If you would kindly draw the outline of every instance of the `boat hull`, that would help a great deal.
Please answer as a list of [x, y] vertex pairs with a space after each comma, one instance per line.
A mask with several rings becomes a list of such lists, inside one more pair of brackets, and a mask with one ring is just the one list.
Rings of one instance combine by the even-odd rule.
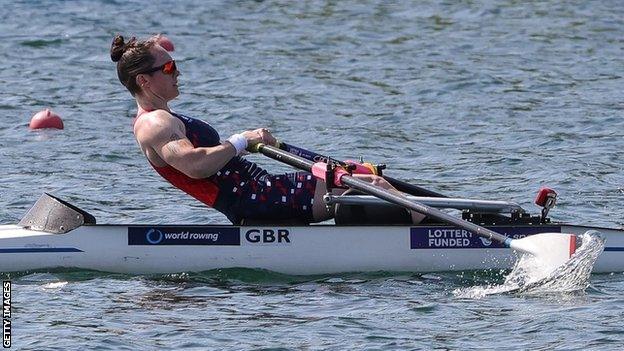
[[[303, 275], [349, 272], [392, 271], [429, 272], [511, 268], [516, 259], [513, 251], [478, 237], [467, 231], [447, 226], [345, 226], [323, 225], [299, 226], [195, 226], [191, 225], [167, 226], [83, 225], [63, 235], [25, 229], [14, 225], [1, 225], [0, 230], [0, 272], [10, 272], [51, 269], [62, 267], [134, 274], [161, 274], [181, 272], [192, 272], [235, 267], [265, 269], [286, 274]], [[513, 238], [545, 232], [561, 232], [579, 234], [595, 228], [606, 237], [606, 247], [594, 267], [594, 272], [624, 272], [624, 230], [567, 225], [524, 226], [488, 227]]]

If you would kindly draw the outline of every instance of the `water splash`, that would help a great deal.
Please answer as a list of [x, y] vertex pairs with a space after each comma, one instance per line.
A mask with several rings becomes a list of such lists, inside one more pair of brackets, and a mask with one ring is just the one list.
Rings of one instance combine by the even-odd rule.
[[62, 288], [68, 284], [68, 282], [66, 281], [59, 281], [61, 282], [56, 282], [50, 283], [43, 285], [43, 289], [50, 290], [58, 290]]
[[536, 295], [558, 293], [567, 293], [585, 290], [589, 285], [589, 278], [595, 262], [605, 246], [605, 239], [599, 232], [591, 230], [580, 236], [582, 244], [568, 262], [544, 277], [539, 268], [540, 266], [534, 256], [523, 253], [502, 285], [478, 286], [455, 290], [454, 294], [461, 298], [479, 298], [495, 294], [511, 294]]

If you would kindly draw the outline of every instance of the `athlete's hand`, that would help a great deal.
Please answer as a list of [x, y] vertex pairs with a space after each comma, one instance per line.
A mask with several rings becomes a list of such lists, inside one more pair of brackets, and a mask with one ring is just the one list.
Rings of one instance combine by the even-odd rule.
[[274, 138], [269, 130], [265, 128], [260, 128], [254, 130], [246, 131], [241, 134], [247, 139], [248, 144], [248, 148], [253, 146], [259, 143], [262, 143], [268, 145], [275, 145], [277, 142], [275, 138]]

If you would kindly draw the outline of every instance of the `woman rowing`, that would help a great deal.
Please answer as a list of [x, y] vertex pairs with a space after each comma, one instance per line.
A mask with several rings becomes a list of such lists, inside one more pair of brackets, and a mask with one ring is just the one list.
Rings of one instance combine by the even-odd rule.
[[[327, 188], [322, 181], [317, 181], [310, 173], [302, 172], [273, 175], [241, 157], [247, 148], [259, 143], [272, 145], [277, 142], [267, 128], [249, 130], [233, 135], [222, 141], [217, 131], [206, 122], [172, 111], [167, 103], [179, 95], [178, 80], [179, 72], [175, 62], [167, 51], [158, 44], [158, 37], [140, 41], [133, 38], [126, 42], [120, 34], [114, 38], [110, 52], [112, 61], [117, 63], [117, 73], [120, 81], [129, 91], [136, 100], [138, 107], [137, 115], [134, 121], [134, 134], [141, 149], [154, 169], [171, 184], [225, 215], [233, 224], [240, 224], [246, 221], [294, 221], [306, 223], [322, 221], [331, 218], [332, 214], [321, 200]], [[387, 189], [393, 189], [391, 185], [382, 178], [374, 175], [355, 175]]]

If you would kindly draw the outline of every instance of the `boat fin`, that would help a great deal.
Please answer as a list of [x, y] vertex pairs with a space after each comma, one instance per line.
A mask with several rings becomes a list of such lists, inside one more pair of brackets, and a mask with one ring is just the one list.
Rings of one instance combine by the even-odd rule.
[[18, 225], [35, 230], [43, 231], [56, 234], [64, 234], [84, 224], [96, 224], [95, 217], [83, 210], [51, 195], [45, 192], [29, 210], [20, 221]]

